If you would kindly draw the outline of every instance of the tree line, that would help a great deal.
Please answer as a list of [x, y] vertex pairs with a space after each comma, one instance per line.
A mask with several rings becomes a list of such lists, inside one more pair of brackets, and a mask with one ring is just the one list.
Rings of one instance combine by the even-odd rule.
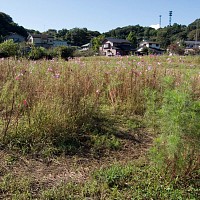
[[[196, 20], [187, 26], [186, 25], [182, 25], [175, 23], [171, 26], [167, 26], [162, 28], [156, 29], [149, 27], [144, 27], [139, 25], [120, 27], [116, 28], [104, 33], [101, 33], [97, 31], [92, 31], [85, 28], [74, 28], [69, 30], [64, 28], [65, 29], [58, 30], [54, 29], [50, 29], [42, 34], [47, 34], [52, 35], [56, 39], [67, 41], [71, 46], [79, 46], [83, 45], [87, 43], [92, 43], [93, 49], [94, 51], [98, 51], [98, 48], [102, 40], [106, 37], [112, 37], [116, 38], [127, 39], [136, 47], [143, 40], [148, 40], [160, 43], [162, 48], [167, 48], [168, 46], [177, 42], [181, 42], [187, 40], [200, 40], [200, 19], [196, 19]], [[27, 38], [28, 33], [37, 34], [42, 33], [35, 30], [25, 29], [25, 28], [16, 24], [10, 16], [4, 13], [0, 12], [0, 42], [4, 41], [5, 37], [11, 32], [19, 34]]]

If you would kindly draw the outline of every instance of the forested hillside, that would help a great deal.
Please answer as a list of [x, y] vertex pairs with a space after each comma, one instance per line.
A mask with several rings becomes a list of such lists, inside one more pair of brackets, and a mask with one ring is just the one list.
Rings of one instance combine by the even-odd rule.
[[5, 36], [9, 35], [11, 33], [17, 33], [25, 37], [27, 37], [28, 34], [25, 28], [21, 26], [17, 25], [19, 24], [14, 23], [13, 19], [8, 15], [2, 12], [0, 12], [0, 41], [2, 41], [3, 40]]
[[[193, 22], [187, 26], [185, 25], [180, 25], [176, 23], [173, 24], [173, 26], [167, 26], [163, 28], [156, 30], [154, 28], [148, 27], [143, 27], [139, 25], [122, 27], [123, 28], [117, 28], [109, 31], [105, 33], [106, 38], [107, 37], [114, 37], [126, 39], [128, 36], [130, 32], [134, 33], [136, 38], [138, 42], [144, 39], [149, 40], [156, 41], [160, 43], [163, 48], [165, 48], [172, 43], [177, 42], [175, 41], [194, 40], [200, 40], [200, 19], [198, 19]], [[198, 25], [199, 23], [199, 27], [197, 27]]]

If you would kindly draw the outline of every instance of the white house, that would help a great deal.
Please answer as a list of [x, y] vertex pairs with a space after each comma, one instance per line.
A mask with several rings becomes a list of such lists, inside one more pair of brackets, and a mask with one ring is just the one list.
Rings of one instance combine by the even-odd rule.
[[144, 47], [151, 48], [160, 49], [160, 44], [156, 42], [146, 41], [142, 41], [139, 45], [139, 47]]
[[131, 44], [132, 43], [124, 39], [112, 38], [105, 38], [103, 42], [102, 41], [102, 45], [99, 50], [100, 50], [101, 54], [108, 56], [122, 55], [122, 56], [131, 54], [135, 49], [134, 48]]
[[164, 50], [160, 48], [160, 44], [156, 42], [148, 41], [142, 41], [139, 45], [138, 50], [137, 48], [136, 54], [141, 55], [148, 54], [148, 51], [146, 50], [150, 50], [153, 54], [163, 54], [164, 52]]
[[49, 35], [41, 34], [29, 34], [28, 39], [27, 37], [27, 41], [29, 44], [33, 44], [37, 47], [42, 47], [49, 48], [53, 46], [54, 37]]

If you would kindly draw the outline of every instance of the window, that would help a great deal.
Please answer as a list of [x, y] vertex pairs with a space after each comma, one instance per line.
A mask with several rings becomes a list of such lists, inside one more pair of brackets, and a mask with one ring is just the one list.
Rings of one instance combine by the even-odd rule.
[[104, 46], [104, 49], [106, 49], [110, 48], [110, 44], [109, 43], [105, 43], [107, 44], [104, 44], [103, 48]]

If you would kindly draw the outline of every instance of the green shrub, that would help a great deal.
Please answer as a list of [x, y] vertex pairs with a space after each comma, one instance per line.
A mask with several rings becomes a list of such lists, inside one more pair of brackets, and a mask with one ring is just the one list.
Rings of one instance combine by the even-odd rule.
[[[163, 172], [165, 172], [172, 177], [183, 176], [190, 174], [198, 168], [199, 162], [198, 158], [200, 146], [200, 126], [199, 122], [200, 118], [200, 104], [199, 100], [194, 100], [190, 92], [189, 86], [182, 85], [178, 88], [174, 89], [170, 87], [172, 82], [168, 80], [168, 87], [166, 84], [162, 97], [158, 97], [158, 93], [152, 92], [147, 111], [149, 117], [157, 131], [160, 135], [154, 140], [154, 145], [151, 150], [151, 157], [154, 162]], [[155, 100], [160, 98], [160, 102]]]
[[76, 49], [72, 47], [68, 47], [63, 46], [59, 47], [56, 47], [55, 50], [57, 53], [57, 55], [63, 59], [68, 60], [69, 57], [73, 57], [73, 53], [75, 50]]
[[19, 45], [13, 42], [15, 41], [12, 40], [6, 40], [6, 41], [0, 44], [0, 57], [9, 57], [16, 56], [18, 55]]
[[46, 49], [42, 47], [34, 47], [34, 45], [31, 49], [31, 51], [29, 53], [28, 58], [34, 60], [36, 60], [44, 58], [46, 55]]

